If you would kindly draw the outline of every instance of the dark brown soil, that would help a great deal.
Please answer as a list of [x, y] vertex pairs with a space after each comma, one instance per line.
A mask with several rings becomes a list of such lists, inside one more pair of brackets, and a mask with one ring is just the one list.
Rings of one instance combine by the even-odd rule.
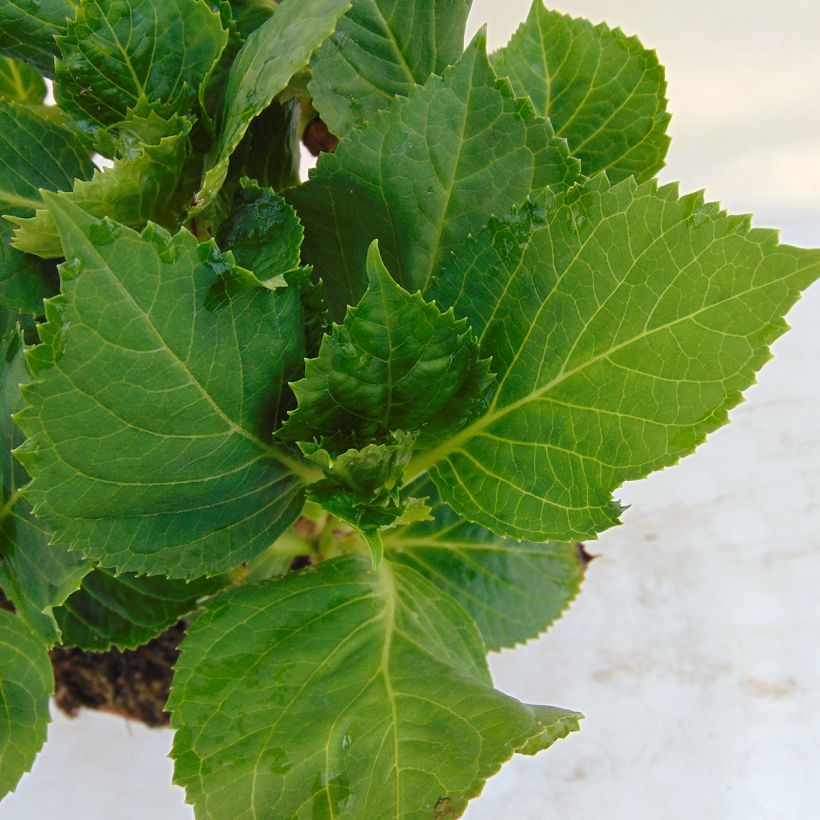
[[55, 701], [62, 710], [73, 717], [81, 707], [93, 708], [141, 721], [152, 727], [167, 726], [170, 717], [164, 710], [172, 678], [172, 668], [178, 656], [178, 646], [184, 635], [184, 625], [180, 623], [139, 649], [122, 651], [115, 649], [105, 652], [88, 652], [77, 649], [55, 648], [50, 652], [55, 680]]

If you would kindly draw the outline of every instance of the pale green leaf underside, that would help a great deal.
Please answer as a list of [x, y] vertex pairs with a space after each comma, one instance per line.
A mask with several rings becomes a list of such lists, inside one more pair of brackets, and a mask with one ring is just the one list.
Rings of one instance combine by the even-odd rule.
[[53, 36], [64, 32], [67, 20], [74, 14], [74, 0], [4, 0], [0, 5], [0, 52], [22, 60], [34, 66], [46, 76], [54, 76], [54, 56], [58, 50]]
[[579, 714], [523, 704], [492, 689], [480, 636], [462, 608], [410, 568], [383, 565], [379, 573], [369, 573], [370, 561], [360, 557], [345, 557], [288, 576], [283, 580], [237, 589], [215, 599], [188, 632], [177, 667], [169, 708], [176, 733], [173, 752], [176, 781], [185, 786], [198, 814], [219, 820], [238, 820], [255, 817], [322, 817], [427, 820], [445, 805], [455, 818], [486, 781], [515, 751], [535, 752], [577, 728]]
[[225, 181], [231, 156], [238, 146], [250, 124], [287, 86], [293, 76], [307, 66], [312, 54], [335, 29], [337, 20], [350, 6], [349, 0], [284, 0], [263, 25], [251, 33], [237, 56], [228, 76], [219, 138], [210, 159], [196, 203], [196, 209], [201, 210], [213, 201]]
[[637, 185], [630, 179], [611, 188], [602, 176], [557, 198], [544, 216], [546, 224], [526, 238], [508, 221], [495, 221], [442, 270], [433, 295], [471, 323], [499, 381], [487, 413], [448, 442], [409, 465], [410, 475], [429, 469], [445, 501], [465, 517], [505, 536], [535, 540], [578, 540], [590, 537], [617, 522], [619, 511], [610, 494], [620, 485], [680, 460], [723, 423], [769, 356], [769, 345], [787, 328], [783, 318], [803, 290], [820, 275], [820, 252], [777, 245], [776, 232], [749, 229], [748, 217], [730, 217], [695, 194], [679, 199], [675, 186]]
[[407, 493], [426, 500], [431, 509], [432, 520], [418, 522], [384, 533], [384, 544], [387, 558], [416, 569], [441, 590], [453, 596], [475, 621], [489, 650], [498, 650], [534, 638], [560, 617], [578, 593], [584, 576], [583, 555], [577, 544], [560, 542], [538, 543], [503, 539], [483, 527], [465, 521], [439, 499], [437, 490], [429, 479], [422, 479], [408, 487]]
[[640, 181], [649, 180], [662, 168], [670, 140], [666, 133], [670, 117], [666, 112], [666, 86], [665, 73], [654, 52], [645, 49], [636, 37], [627, 37], [621, 30], [546, 10], [541, 0], [535, 0], [529, 16], [506, 47], [494, 55], [493, 64], [498, 74], [509, 78], [516, 93], [531, 100], [538, 113], [549, 118], [557, 134], [566, 137], [572, 154], [581, 160], [584, 173], [590, 176], [605, 169], [611, 181], [616, 182], [633, 175]]
[[46, 644], [27, 627], [19, 617], [0, 609], [0, 799], [14, 789], [21, 776], [29, 770], [45, 740], [49, 718], [48, 701], [53, 689], [53, 679]]
[[534, 114], [529, 103], [514, 98], [506, 81], [497, 81], [486, 56], [484, 35], [480, 33], [454, 68], [398, 99], [374, 123], [355, 132], [332, 154], [324, 154], [308, 182], [288, 193], [305, 226], [306, 237], [303, 256], [324, 278], [328, 301], [335, 318], [342, 318], [346, 307], [357, 302], [366, 288], [365, 263], [368, 246], [377, 238], [386, 265], [398, 282], [410, 292], [426, 288], [450, 253], [459, 247], [471, 231], [479, 231], [492, 213], [503, 213], [523, 201], [534, 189], [571, 184], [578, 176], [578, 163], [568, 155], [565, 142], [553, 137], [549, 123]]
[[41, 327], [42, 344], [27, 357], [38, 378], [25, 391], [27, 406], [17, 418], [30, 440], [18, 453], [34, 479], [27, 496], [61, 541], [116, 570], [190, 578], [219, 573], [266, 549], [293, 521], [301, 508], [303, 483], [312, 477], [297, 458], [269, 441], [289, 381], [301, 370], [303, 351], [299, 289], [272, 291], [233, 268], [211, 244], [201, 245], [185, 230], [173, 237], [152, 225], [141, 235], [112, 222], [99, 222], [59, 196], [49, 195], [46, 203], [57, 222], [69, 262], [62, 267], [63, 296], [49, 303], [47, 325]]
[[340, 21], [335, 33], [316, 54], [311, 62], [312, 79], [309, 86], [314, 105], [332, 132], [344, 138], [357, 126], [369, 121], [399, 95], [406, 97], [415, 84], [423, 84], [431, 73], [440, 74], [461, 56], [464, 44], [465, 26], [472, 0], [429, 0], [425, 2], [407, 2], [403, 0], [354, 0], [352, 8]]
[[87, 128], [110, 125], [124, 119], [129, 109], [150, 105], [160, 105], [169, 112], [185, 110], [195, 100], [198, 87], [216, 62], [228, 39], [218, 13], [212, 10], [205, 0], [84, 0], [78, 5], [76, 16], [58, 41], [62, 56], [58, 61], [55, 93], [58, 103]]
[[104, 651], [114, 646], [123, 649], [134, 649], [154, 638], [196, 608], [199, 599], [218, 590], [224, 582], [220, 579], [186, 581], [168, 579], [162, 576], [135, 576], [131, 574], [116, 575], [100, 567], [92, 571], [83, 581], [81, 588], [69, 597], [64, 604], [55, 610], [55, 616], [61, 631], [63, 645], [94, 651]]
[[0, 57], [0, 96], [20, 104], [37, 105], [42, 103], [45, 98], [47, 89], [43, 77], [27, 64], [9, 57]]

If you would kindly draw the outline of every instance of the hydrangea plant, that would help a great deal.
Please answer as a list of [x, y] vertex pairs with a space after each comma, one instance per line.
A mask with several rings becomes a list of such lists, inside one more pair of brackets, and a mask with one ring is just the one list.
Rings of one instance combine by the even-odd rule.
[[[654, 53], [618, 30], [548, 11], [539, 0], [507, 46], [489, 54], [483, 31], [463, 47], [469, 0], [5, 0], [0, 9], [0, 304], [2, 308], [2, 587], [14, 611], [0, 611], [0, 795], [12, 790], [44, 742], [53, 682], [48, 649], [59, 645], [94, 650], [138, 647], [182, 619], [188, 626], [168, 703], [174, 729], [175, 778], [201, 818], [455, 818], [512, 754], [536, 754], [579, 726], [579, 712], [519, 702], [492, 687], [485, 653], [534, 638], [559, 616], [580, 588], [585, 561], [578, 544], [619, 522], [618, 486], [678, 462], [725, 422], [786, 326], [783, 316], [820, 272], [820, 252], [780, 245], [776, 233], [655, 180], [669, 145], [664, 72]], [[300, 140], [317, 127], [326, 150], [307, 181], [299, 182]], [[45, 105], [46, 78], [52, 81], [56, 105]]]

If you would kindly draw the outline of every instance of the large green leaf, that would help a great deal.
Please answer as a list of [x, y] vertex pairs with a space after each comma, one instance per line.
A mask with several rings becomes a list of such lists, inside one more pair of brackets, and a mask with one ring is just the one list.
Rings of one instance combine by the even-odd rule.
[[221, 578], [196, 580], [191, 582], [168, 579], [162, 576], [136, 576], [132, 574], [116, 575], [100, 567], [92, 571], [83, 581], [81, 588], [69, 597], [64, 604], [55, 610], [55, 616], [61, 631], [63, 644], [93, 651], [105, 651], [115, 646], [121, 649], [134, 649], [154, 638], [196, 608], [198, 600], [218, 590], [225, 583]]
[[0, 732], [0, 798], [14, 790], [21, 776], [29, 770], [45, 740], [49, 717], [48, 702], [53, 689], [53, 677], [45, 643], [16, 616], [4, 610], [0, 610]]
[[350, 6], [350, 0], [283, 0], [265, 23], [251, 33], [238, 55], [228, 76], [221, 121], [220, 135], [209, 162], [197, 200], [196, 209], [201, 210], [213, 201], [226, 179], [230, 158], [240, 143], [253, 119], [263, 112], [279, 93], [284, 91], [293, 76], [306, 67], [312, 54], [334, 30], [338, 19]]
[[411, 476], [429, 469], [445, 501], [462, 515], [505, 536], [535, 540], [575, 540], [590, 537], [617, 522], [620, 510], [610, 495], [621, 484], [677, 462], [723, 424], [769, 356], [769, 346], [787, 327], [783, 318], [803, 290], [820, 275], [820, 252], [778, 245], [776, 232], [749, 229], [749, 217], [730, 217], [695, 194], [679, 199], [675, 186], [638, 185], [631, 179], [610, 188], [603, 176], [557, 197], [540, 217], [543, 226], [526, 235], [517, 219], [494, 221], [476, 240], [470, 241], [437, 280], [436, 297], [471, 323], [499, 381], [488, 412], [440, 447], [420, 456], [408, 469]]
[[50, 190], [71, 190], [76, 178], [86, 179], [92, 174], [93, 166], [88, 153], [71, 131], [45, 119], [29, 108], [0, 98], [0, 208], [4, 213], [13, 208], [38, 208], [41, 203], [39, 190], [43, 188]]
[[441, 74], [448, 66], [455, 63], [463, 52], [466, 20], [472, 0], [429, 0], [423, 3], [412, 0], [354, 0], [351, 9], [341, 21], [334, 36], [323, 45], [311, 62], [312, 79], [309, 88], [316, 108], [333, 133], [339, 136], [347, 136], [357, 126], [369, 121], [382, 109], [388, 107], [396, 96], [407, 96], [415, 84], [423, 84], [431, 73]]
[[427, 477], [414, 483], [407, 490], [414, 496], [426, 499], [433, 517], [384, 533], [384, 547], [390, 559], [414, 568], [443, 591], [453, 596], [473, 618], [480, 630], [488, 649], [497, 650], [534, 638], [560, 616], [579, 591], [587, 561], [578, 544], [557, 542], [537, 543], [504, 539], [484, 528], [466, 521], [440, 500], [434, 484]]
[[341, 143], [336, 153], [323, 155], [309, 182], [289, 192], [288, 197], [296, 206], [306, 230], [304, 257], [324, 278], [328, 301], [336, 319], [343, 317], [346, 306], [356, 304], [367, 286], [365, 261], [369, 245], [376, 238], [388, 269], [407, 291], [424, 290], [453, 250], [459, 247], [471, 231], [479, 231], [493, 212], [502, 213], [525, 200], [533, 189], [570, 184], [578, 177], [579, 164], [569, 156], [565, 142], [553, 136], [548, 122], [535, 115], [528, 103], [514, 98], [506, 81], [497, 81], [486, 56], [484, 35], [480, 33], [455, 67], [395, 102], [374, 124], [359, 130]]
[[293, 386], [299, 403], [279, 433], [290, 440], [307, 440], [324, 436], [343, 437], [347, 447], [382, 439], [392, 430], [440, 430], [459, 425], [474, 412], [490, 379], [486, 363], [480, 361], [478, 347], [466, 322], [456, 320], [451, 310], [444, 313], [417, 293], [412, 296], [395, 282], [381, 260], [377, 242], [372, 243], [367, 261], [368, 289], [358, 306], [349, 310], [344, 322], [323, 340], [318, 358], [307, 362], [305, 379]]
[[175, 732], [176, 781], [184, 786], [199, 815], [219, 820], [265, 817], [427, 818], [459, 815], [488, 778], [515, 752], [533, 754], [578, 727], [579, 714], [551, 708], [525, 705], [493, 689], [480, 636], [460, 605], [410, 568], [382, 566], [380, 573], [370, 573], [368, 560], [349, 556], [289, 575], [285, 579], [237, 589], [215, 599], [188, 631], [176, 671], [169, 707]]
[[[177, 189], [189, 149], [190, 122], [176, 118], [166, 124], [172, 133], [159, 138], [155, 144], [141, 143], [136, 155], [128, 159], [116, 160], [113, 166], [97, 170], [89, 181], [78, 180], [65, 198], [96, 217], [106, 216], [129, 227], [140, 229], [149, 221], [169, 227], [177, 225], [174, 194]], [[55, 219], [47, 209], [39, 208], [34, 217], [23, 219], [16, 217], [12, 220], [18, 227], [13, 244], [20, 250], [45, 258], [56, 258], [65, 256], [60, 240]]]
[[12, 456], [12, 450], [22, 442], [22, 433], [12, 421], [11, 414], [19, 410], [23, 404], [19, 386], [30, 381], [24, 365], [22, 345], [13, 330], [11, 341], [5, 339], [0, 370], [0, 498], [3, 506], [0, 512], [0, 587], [15, 606], [18, 614], [47, 644], [55, 644], [60, 637], [52, 610], [75, 591], [90, 567], [79, 555], [70, 553], [65, 548], [50, 544], [50, 534], [42, 522], [33, 516], [28, 502], [21, 494], [29, 479], [22, 467]]
[[246, 38], [256, 29], [268, 20], [278, 5], [277, 0], [230, 0], [233, 19], [241, 36]]
[[228, 40], [218, 12], [203, 0], [79, 0], [76, 15], [58, 41], [62, 56], [57, 62], [55, 94], [58, 102], [84, 127], [91, 130], [123, 120], [129, 110], [157, 104], [169, 112], [183, 112], [194, 103], [199, 86], [214, 66]]
[[663, 167], [670, 140], [666, 133], [670, 117], [666, 110], [666, 75], [654, 51], [646, 50], [636, 37], [628, 37], [620, 30], [547, 10], [541, 0], [535, 0], [530, 15], [517, 31], [508, 45], [494, 56], [493, 63], [498, 75], [509, 77], [516, 94], [530, 98], [538, 112], [549, 119], [558, 134], [567, 138], [572, 153], [581, 160], [584, 173], [590, 175], [605, 169], [613, 183], [633, 174], [640, 182], [650, 179]]
[[219, 573], [261, 552], [297, 518], [302, 502], [302, 485], [315, 477], [301, 459], [269, 441], [287, 391], [287, 381], [301, 371], [303, 350], [299, 288], [268, 289], [220, 254], [212, 243], [201, 245], [185, 230], [173, 237], [152, 225], [142, 235], [107, 220], [100, 222], [58, 195], [48, 195], [47, 204], [57, 223], [69, 262], [62, 267], [63, 296], [48, 303], [48, 324], [40, 328], [43, 342], [27, 356], [37, 380], [24, 391], [28, 406], [17, 416], [30, 441], [18, 452], [33, 477], [27, 495], [61, 541], [118, 571], [192, 578]]
[[65, 31], [67, 19], [74, 14], [75, 3], [71, 0], [4, 0], [0, 5], [0, 53], [20, 59], [34, 66], [46, 76], [54, 76], [54, 57], [58, 52], [54, 37]]
[[[43, 313], [43, 299], [56, 293], [58, 285], [58, 275], [54, 264], [23, 253], [12, 246], [13, 225], [5, 219], [0, 219], [0, 307], [30, 315], [39, 316]], [[22, 215], [23, 211], [10, 211], [7, 215]]]
[[45, 82], [42, 76], [27, 64], [9, 57], [0, 57], [0, 96], [21, 104], [41, 104], [46, 96], [47, 90]]

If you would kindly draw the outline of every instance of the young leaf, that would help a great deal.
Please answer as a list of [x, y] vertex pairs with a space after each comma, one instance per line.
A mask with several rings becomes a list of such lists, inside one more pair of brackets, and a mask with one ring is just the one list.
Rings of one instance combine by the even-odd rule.
[[67, 20], [74, 12], [74, 0], [4, 0], [0, 5], [0, 52], [24, 61], [35, 67], [41, 73], [50, 77], [54, 77], [54, 55], [58, 52], [54, 37], [65, 31]]
[[[0, 307], [34, 316], [41, 316], [43, 312], [43, 299], [53, 295], [57, 292], [59, 281], [55, 265], [19, 251], [12, 246], [13, 225], [5, 219], [0, 219]], [[19, 216], [25, 211], [15, 210], [5, 214]]]
[[487, 529], [467, 522], [440, 500], [434, 484], [427, 478], [410, 485], [406, 492], [427, 500], [432, 518], [384, 533], [385, 551], [390, 560], [412, 567], [458, 601], [475, 621], [489, 650], [499, 650], [536, 637], [558, 618], [579, 592], [585, 569], [585, 560], [577, 544], [556, 542], [542, 543], [524, 542], [502, 539]]
[[33, 516], [29, 503], [21, 494], [29, 479], [22, 467], [12, 456], [12, 450], [22, 442], [22, 434], [10, 416], [21, 408], [22, 402], [19, 385], [30, 381], [24, 365], [22, 347], [16, 330], [11, 331], [11, 343], [6, 335], [0, 367], [0, 478], [0, 587], [13, 603], [20, 618], [50, 646], [59, 640], [59, 632], [52, 610], [76, 590], [91, 567], [78, 555], [70, 553], [63, 547], [50, 544], [50, 535], [43, 523]]
[[201, 245], [185, 230], [173, 237], [152, 225], [141, 235], [115, 223], [94, 219], [61, 196], [49, 195], [46, 203], [56, 221], [69, 262], [62, 267], [63, 296], [49, 303], [43, 341], [28, 357], [37, 380], [24, 391], [28, 406], [17, 417], [30, 440], [19, 454], [34, 479], [26, 494], [62, 541], [116, 570], [188, 578], [217, 574], [261, 552], [296, 519], [303, 501], [302, 487], [319, 473], [280, 445], [270, 444], [270, 433], [279, 417], [287, 383], [302, 367], [301, 305], [298, 288], [271, 290], [221, 256], [212, 243]]
[[486, 363], [480, 361], [478, 347], [467, 324], [456, 320], [452, 312], [444, 313], [417, 294], [411, 295], [395, 282], [381, 260], [377, 242], [372, 243], [367, 260], [368, 289], [358, 306], [349, 310], [344, 322], [323, 340], [318, 359], [308, 361], [305, 379], [293, 386], [299, 405], [279, 432], [280, 437], [293, 441], [344, 434], [347, 445], [381, 439], [390, 430], [446, 429], [462, 423], [475, 411], [490, 380]]
[[53, 678], [46, 645], [17, 616], [0, 609], [0, 682], [3, 686], [0, 701], [0, 798], [14, 790], [21, 776], [29, 770], [45, 740], [49, 717], [48, 702], [53, 690]]
[[[160, 138], [156, 144], [141, 143], [137, 154], [129, 159], [115, 161], [112, 167], [97, 170], [89, 181], [78, 180], [64, 198], [96, 217], [106, 216], [120, 223], [136, 229], [142, 229], [149, 220], [168, 227], [176, 226], [174, 193], [177, 189], [189, 149], [190, 121], [179, 119], [167, 122], [166, 129], [173, 132]], [[65, 257], [55, 220], [48, 209], [39, 208], [34, 217], [23, 219], [16, 217], [10, 220], [18, 226], [13, 243], [19, 250], [45, 258]]]
[[770, 355], [768, 347], [787, 327], [782, 317], [820, 273], [820, 253], [779, 245], [774, 231], [750, 230], [748, 217], [730, 217], [695, 194], [679, 199], [675, 186], [637, 185], [631, 179], [612, 187], [601, 176], [556, 198], [546, 215], [546, 223], [523, 242], [519, 225], [496, 220], [442, 271], [433, 294], [470, 322], [499, 379], [487, 412], [450, 440], [417, 459], [408, 469], [410, 476], [429, 470], [445, 501], [465, 517], [504, 536], [533, 540], [580, 540], [617, 523], [619, 510], [610, 493], [623, 483], [679, 461], [722, 424]]
[[105, 651], [115, 646], [121, 649], [134, 649], [154, 638], [196, 608], [199, 599], [215, 592], [224, 584], [224, 579], [201, 579], [190, 582], [168, 579], [162, 576], [135, 576], [131, 574], [116, 575], [99, 567], [85, 577], [80, 589], [73, 594], [54, 612], [61, 631], [63, 645], [94, 651]]
[[432, 73], [440, 74], [457, 61], [463, 51], [466, 22], [472, 0], [431, 0], [421, 3], [410, 0], [354, 0], [351, 10], [341, 20], [335, 33], [316, 54], [311, 62], [312, 81], [308, 84], [314, 105], [332, 132], [341, 137], [348, 136], [355, 127], [373, 119], [380, 110], [389, 106], [396, 96], [407, 96], [416, 84], [423, 84]]
[[94, 168], [88, 153], [74, 134], [66, 128], [48, 121], [29, 108], [0, 98], [0, 208], [4, 213], [14, 208], [38, 208], [41, 204], [39, 189], [58, 190], [72, 189], [75, 178], [88, 179]]
[[173, 752], [177, 782], [184, 785], [199, 814], [220, 818], [331, 816], [430, 818], [446, 804], [450, 816], [458, 817], [489, 776], [516, 752], [533, 754], [577, 728], [580, 715], [563, 710], [525, 705], [493, 689], [480, 636], [462, 608], [412, 569], [384, 564], [378, 573], [370, 573], [368, 560], [351, 556], [330, 561], [276, 581], [236, 589], [216, 598], [190, 629], [182, 647], [169, 704], [176, 733]]
[[22, 105], [34, 105], [41, 104], [46, 97], [47, 89], [43, 77], [29, 65], [9, 57], [0, 57], [0, 96]]
[[517, 31], [508, 45], [493, 57], [493, 64], [499, 76], [509, 77], [516, 94], [530, 98], [538, 113], [549, 118], [557, 133], [567, 138], [572, 154], [581, 160], [584, 173], [589, 176], [603, 169], [614, 183], [634, 174], [639, 181], [649, 180], [663, 167], [670, 140], [666, 133], [670, 117], [666, 110], [666, 75], [654, 51], [646, 50], [636, 37], [628, 37], [620, 30], [547, 10], [541, 0], [534, 0], [530, 15]]
[[196, 99], [197, 89], [215, 64], [227, 41], [227, 32], [223, 29], [219, 13], [212, 10], [205, 0], [175, 0], [171, 3], [148, 0], [79, 0], [75, 19], [70, 21], [65, 34], [57, 38], [62, 57], [57, 61], [55, 95], [59, 104], [74, 117], [80, 127], [92, 131], [124, 119], [129, 110], [159, 107], [167, 114], [185, 112]]
[[484, 34], [479, 34], [455, 67], [396, 101], [377, 121], [342, 142], [335, 154], [324, 154], [309, 182], [287, 193], [305, 225], [304, 258], [324, 277], [328, 301], [335, 318], [343, 316], [346, 306], [356, 304], [366, 288], [365, 262], [369, 244], [378, 238], [383, 259], [401, 286], [410, 291], [425, 290], [449, 254], [460, 246], [470, 232], [482, 228], [491, 212], [503, 213], [523, 201], [534, 189], [571, 184], [578, 177], [578, 162], [569, 156], [565, 142], [553, 136], [548, 122], [535, 115], [529, 103], [514, 98], [506, 81], [497, 81], [486, 56]]
[[307, 65], [312, 54], [334, 30], [338, 19], [350, 6], [349, 0], [283, 0], [265, 23], [251, 33], [229, 72], [221, 121], [221, 133], [210, 159], [196, 203], [196, 210], [200, 211], [213, 201], [225, 181], [231, 156], [239, 145], [250, 124], [287, 86], [293, 76]]

